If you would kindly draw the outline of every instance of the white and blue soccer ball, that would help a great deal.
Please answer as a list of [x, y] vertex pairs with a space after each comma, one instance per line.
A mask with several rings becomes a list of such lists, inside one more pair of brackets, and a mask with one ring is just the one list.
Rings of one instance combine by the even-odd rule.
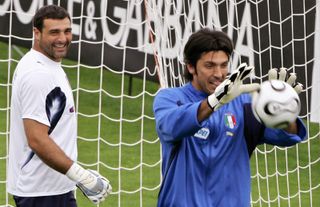
[[297, 93], [290, 85], [283, 81], [277, 80], [269, 80], [271, 81], [266, 81], [261, 84], [261, 88], [258, 92], [254, 92], [252, 99], [252, 107], [253, 113], [257, 120], [261, 123], [270, 128], [284, 128], [288, 126], [288, 124], [294, 122], [300, 113], [301, 105], [299, 97]]

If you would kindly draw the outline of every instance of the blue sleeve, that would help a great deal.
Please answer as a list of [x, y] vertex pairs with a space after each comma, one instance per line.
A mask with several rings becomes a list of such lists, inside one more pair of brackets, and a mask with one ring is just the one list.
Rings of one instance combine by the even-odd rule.
[[177, 89], [162, 89], [157, 95], [154, 100], [153, 108], [156, 122], [156, 127], [159, 137], [164, 141], [169, 142], [173, 142], [178, 141], [187, 136], [193, 135], [201, 126], [197, 119], [197, 112], [201, 102], [189, 103], [183, 103], [183, 96], [181, 99], [181, 92], [175, 90]]
[[298, 133], [296, 134], [290, 134], [284, 130], [280, 129], [275, 129], [265, 128], [263, 142], [269, 144], [280, 146], [291, 146], [298, 143], [302, 141], [306, 138], [307, 134], [306, 128], [301, 119], [297, 119]]

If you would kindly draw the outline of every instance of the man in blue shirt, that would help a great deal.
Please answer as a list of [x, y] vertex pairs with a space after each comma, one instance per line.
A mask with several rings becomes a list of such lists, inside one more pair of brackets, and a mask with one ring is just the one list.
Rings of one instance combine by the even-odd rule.
[[[267, 128], [255, 119], [251, 107], [251, 97], [249, 93], [259, 90], [259, 83], [243, 84], [242, 81], [250, 75], [254, 68], [242, 63], [231, 75], [227, 76], [230, 57], [233, 51], [233, 46], [232, 42], [225, 33], [208, 29], [202, 29], [191, 35], [184, 49], [184, 55], [186, 67], [185, 76], [189, 82], [183, 87], [163, 89], [157, 95], [154, 101], [154, 111], [156, 122], [156, 127], [162, 146], [162, 167], [163, 179], [158, 200], [158, 206], [165, 207], [173, 206], [178, 207], [192, 206], [207, 207], [246, 207], [250, 205], [250, 156], [258, 144], [265, 143], [281, 146], [290, 146], [300, 142], [306, 137], [306, 129], [301, 120], [297, 119], [294, 123], [290, 123], [286, 129], [273, 129]], [[297, 92], [301, 91], [302, 87], [295, 87]]]

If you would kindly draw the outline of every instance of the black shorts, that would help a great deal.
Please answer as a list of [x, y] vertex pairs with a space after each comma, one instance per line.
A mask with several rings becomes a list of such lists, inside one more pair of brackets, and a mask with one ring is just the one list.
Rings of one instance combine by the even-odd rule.
[[68, 193], [59, 195], [50, 196], [30, 197], [25, 197], [13, 196], [14, 200], [16, 204], [16, 207], [77, 207], [76, 200], [75, 201], [73, 190]]

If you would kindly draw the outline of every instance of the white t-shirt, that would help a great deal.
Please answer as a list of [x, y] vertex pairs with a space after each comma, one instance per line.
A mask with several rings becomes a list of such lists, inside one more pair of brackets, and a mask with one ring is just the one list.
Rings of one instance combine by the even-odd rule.
[[7, 191], [13, 195], [25, 197], [56, 195], [62, 194], [75, 189], [75, 183], [62, 174], [49, 167], [34, 153], [28, 145], [24, 129], [23, 122], [24, 118], [32, 119], [49, 126], [49, 135], [54, 141], [65, 153], [71, 159], [76, 161], [77, 157], [77, 146], [76, 142], [77, 136], [77, 124], [72, 91], [69, 83], [60, 63], [53, 61], [41, 53], [31, 49], [20, 61], [14, 74], [12, 88], [10, 123], [9, 157], [8, 176], [8, 186]]

